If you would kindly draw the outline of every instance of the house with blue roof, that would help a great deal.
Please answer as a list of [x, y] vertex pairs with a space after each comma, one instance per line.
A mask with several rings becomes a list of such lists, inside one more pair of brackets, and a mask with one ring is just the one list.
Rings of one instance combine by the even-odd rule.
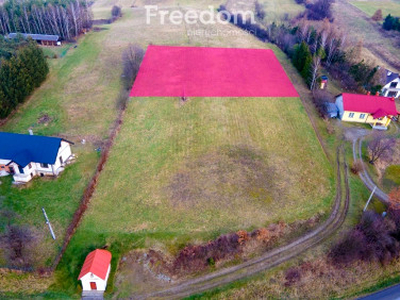
[[64, 170], [65, 166], [73, 157], [70, 145], [74, 143], [61, 138], [21, 134], [0, 132], [0, 175], [13, 175], [15, 183], [24, 183], [29, 182], [34, 176], [58, 176]]

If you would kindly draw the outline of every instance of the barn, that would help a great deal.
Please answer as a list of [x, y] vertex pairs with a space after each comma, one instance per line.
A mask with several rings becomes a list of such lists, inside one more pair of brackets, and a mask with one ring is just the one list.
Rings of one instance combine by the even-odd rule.
[[11, 33], [7, 35], [7, 39], [8, 38], [14, 39], [19, 35], [26, 39], [30, 37], [31, 38], [36, 41], [40, 44], [44, 46], [60, 46], [61, 44], [60, 37], [57, 35], [38, 34], [20, 33]]
[[103, 292], [106, 290], [107, 282], [110, 273], [111, 267], [111, 259], [112, 255], [109, 251], [101, 249], [96, 249], [88, 254], [85, 260], [78, 278], [78, 280], [81, 280], [83, 292], [88, 291], [96, 291]]

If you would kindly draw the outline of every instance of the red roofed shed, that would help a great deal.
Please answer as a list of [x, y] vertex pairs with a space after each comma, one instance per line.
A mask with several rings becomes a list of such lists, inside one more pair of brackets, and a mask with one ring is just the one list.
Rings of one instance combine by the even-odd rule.
[[85, 260], [78, 278], [82, 283], [83, 291], [98, 290], [103, 292], [106, 288], [107, 282], [110, 271], [111, 265], [111, 254], [108, 250], [96, 249], [88, 254]]

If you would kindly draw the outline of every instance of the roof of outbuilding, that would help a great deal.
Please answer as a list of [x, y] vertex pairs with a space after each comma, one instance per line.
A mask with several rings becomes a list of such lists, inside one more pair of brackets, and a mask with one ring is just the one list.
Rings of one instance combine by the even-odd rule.
[[91, 272], [98, 277], [106, 281], [107, 272], [111, 261], [111, 254], [108, 250], [96, 249], [88, 254], [85, 260], [78, 278], [80, 280], [82, 277]]
[[24, 167], [31, 162], [53, 164], [55, 163], [56, 158], [62, 139], [63, 138], [18, 134], [14, 133], [0, 132], [0, 159], [8, 159], [13, 161], [22, 167]]
[[11, 33], [6, 36], [9, 38], [16, 38], [18, 34], [22, 35], [25, 38], [31, 37], [34, 40], [40, 40], [51, 41], [55, 41], [55, 42], [59, 40], [59, 36], [57, 35], [38, 34], [20, 33]]
[[366, 113], [370, 113], [374, 118], [378, 118], [390, 115], [394, 116], [399, 114], [396, 108], [395, 102], [392, 98], [386, 97], [368, 95], [356, 94], [351, 94], [343, 93], [343, 106], [345, 111], [349, 111]]

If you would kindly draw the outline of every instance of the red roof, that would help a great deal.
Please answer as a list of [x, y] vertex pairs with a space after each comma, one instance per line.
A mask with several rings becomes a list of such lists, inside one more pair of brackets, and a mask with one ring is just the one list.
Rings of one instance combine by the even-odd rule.
[[343, 106], [345, 111], [351, 111], [358, 112], [369, 113], [375, 118], [379, 118], [390, 115], [394, 116], [399, 114], [396, 108], [395, 102], [392, 98], [386, 97], [368, 95], [356, 94], [351, 94], [343, 93]]
[[80, 273], [78, 279], [80, 279], [87, 274], [91, 272], [98, 277], [104, 280], [106, 279], [107, 273], [111, 260], [111, 253], [106, 250], [96, 249], [88, 254], [85, 260]]
[[130, 94], [131, 97], [259, 97], [298, 97], [298, 94], [273, 51], [268, 49], [221, 48], [199, 47], [178, 47], [149, 45]]

